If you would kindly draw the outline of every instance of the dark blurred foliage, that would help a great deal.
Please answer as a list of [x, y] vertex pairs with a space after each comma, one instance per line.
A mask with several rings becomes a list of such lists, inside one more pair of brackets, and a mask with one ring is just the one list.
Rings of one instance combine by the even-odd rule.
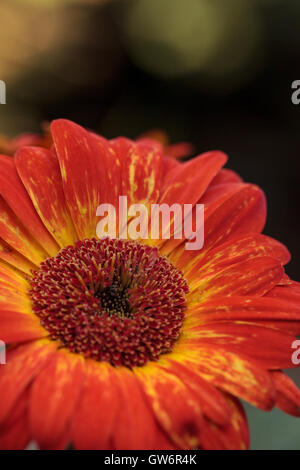
[[[154, 128], [164, 129], [174, 142], [182, 140], [193, 142], [198, 153], [212, 149], [222, 149], [230, 158], [228, 166], [238, 172], [245, 180], [256, 183], [265, 190], [268, 200], [268, 220], [265, 232], [287, 244], [294, 257], [287, 268], [288, 275], [300, 281], [300, 222], [298, 205], [300, 193], [300, 134], [299, 130], [300, 108], [291, 103], [291, 82], [300, 78], [300, 0], [129, 0], [37, 2], [26, 0], [0, 0], [0, 78], [7, 82], [7, 104], [0, 107], [0, 133], [13, 135], [19, 132], [40, 130], [40, 122], [63, 116], [96, 130], [109, 138], [119, 135], [134, 137]], [[270, 415], [250, 410], [250, 421], [253, 425], [254, 448], [300, 448], [300, 422], [276, 412]], [[293, 375], [300, 386], [300, 375], [296, 370]]]

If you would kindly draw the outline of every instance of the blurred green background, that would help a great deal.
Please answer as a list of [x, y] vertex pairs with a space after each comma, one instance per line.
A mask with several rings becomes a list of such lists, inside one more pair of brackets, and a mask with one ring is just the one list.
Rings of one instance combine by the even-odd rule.
[[[286, 244], [294, 256], [286, 271], [292, 277], [300, 281], [300, 229], [299, 206], [300, 184], [300, 134], [299, 130], [300, 108], [291, 103], [291, 82], [300, 78], [300, 0], [69, 0], [0, 0], [0, 78], [7, 84], [7, 104], [0, 107], [0, 134], [13, 136], [21, 132], [41, 131], [41, 123], [59, 117], [65, 117], [96, 130], [109, 138], [122, 134], [132, 138], [156, 128], [166, 131], [172, 141], [186, 140], [193, 143], [197, 152], [220, 148], [230, 156], [229, 167], [241, 174], [245, 180], [257, 183], [264, 189], [268, 197], [269, 217], [265, 232]], [[300, 421], [278, 411], [263, 413], [247, 406], [250, 423], [253, 449], [300, 449]], [[292, 371], [293, 377], [300, 386], [300, 372]]]

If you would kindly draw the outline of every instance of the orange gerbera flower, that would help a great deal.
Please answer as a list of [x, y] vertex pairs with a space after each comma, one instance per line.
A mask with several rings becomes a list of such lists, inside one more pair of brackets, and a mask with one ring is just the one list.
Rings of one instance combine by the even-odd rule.
[[[0, 338], [8, 344], [7, 365], [0, 365], [0, 448], [21, 449], [33, 438], [42, 449], [62, 449], [69, 445], [77, 449], [241, 449], [248, 448], [248, 426], [239, 397], [266, 411], [276, 406], [293, 415], [299, 415], [300, 393], [293, 383], [281, 370], [292, 367], [293, 337], [300, 332], [300, 286], [285, 276], [283, 266], [289, 259], [289, 253], [283, 245], [261, 233], [265, 223], [266, 209], [264, 194], [257, 186], [244, 183], [233, 171], [221, 169], [227, 159], [222, 152], [209, 152], [185, 163], [164, 156], [161, 145], [148, 139], [136, 142], [121, 138], [108, 141], [67, 120], [56, 120], [51, 127], [54, 144], [53, 148], [27, 147], [20, 148], [15, 157], [0, 156], [0, 310]], [[185, 250], [185, 240], [151, 240], [95, 239], [97, 221], [96, 210], [101, 201], [118, 206], [119, 195], [126, 195], [130, 203], [205, 204], [205, 230], [204, 247], [198, 252]]]

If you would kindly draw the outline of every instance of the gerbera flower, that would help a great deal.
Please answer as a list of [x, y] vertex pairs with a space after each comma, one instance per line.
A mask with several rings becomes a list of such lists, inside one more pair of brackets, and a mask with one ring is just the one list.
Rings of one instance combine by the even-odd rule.
[[[295, 366], [291, 361], [294, 336], [300, 332], [300, 286], [285, 275], [283, 265], [289, 261], [289, 253], [283, 245], [261, 233], [265, 223], [266, 207], [264, 194], [257, 186], [244, 183], [234, 172], [222, 169], [227, 157], [221, 152], [209, 152], [185, 163], [164, 156], [160, 145], [150, 140], [135, 142], [120, 137], [109, 141], [66, 120], [56, 120], [51, 125], [53, 148], [26, 147], [19, 149], [15, 158], [0, 156], [0, 269], [1, 289], [0, 338], [10, 345], [7, 352], [7, 364], [0, 367], [0, 447], [8, 449], [21, 449], [34, 439], [42, 449], [62, 449], [68, 446], [79, 449], [246, 449], [249, 444], [247, 420], [239, 399], [243, 399], [265, 411], [277, 406], [288, 413], [299, 416], [300, 393], [293, 383], [281, 370]], [[131, 203], [205, 204], [205, 246], [198, 252], [185, 250], [185, 240], [135, 240], [96, 238], [97, 208], [102, 201], [117, 206], [119, 195], [126, 195]]]

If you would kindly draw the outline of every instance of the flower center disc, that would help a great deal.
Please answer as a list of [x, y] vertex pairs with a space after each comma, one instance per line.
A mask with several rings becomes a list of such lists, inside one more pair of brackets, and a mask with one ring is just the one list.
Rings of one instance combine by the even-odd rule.
[[59, 340], [62, 345], [71, 351], [99, 361], [105, 361], [115, 366], [123, 365], [128, 367], [141, 366], [150, 360], [157, 360], [160, 355], [171, 351], [174, 344], [179, 337], [184, 317], [185, 303], [185, 296], [188, 291], [188, 286], [180, 271], [171, 264], [166, 257], [159, 256], [157, 249], [131, 241], [105, 238], [101, 240], [95, 239], [82, 240], [61, 250], [57, 255], [42, 262], [39, 269], [33, 274], [30, 293], [34, 312], [40, 319], [41, 323], [49, 332], [52, 339]]

